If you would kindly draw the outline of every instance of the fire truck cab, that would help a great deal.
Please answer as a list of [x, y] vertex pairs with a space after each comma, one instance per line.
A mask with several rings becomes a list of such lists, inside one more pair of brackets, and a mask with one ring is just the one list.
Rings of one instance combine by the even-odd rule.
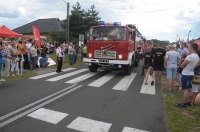
[[86, 46], [87, 46], [87, 52], [86, 56], [87, 57], [82, 60], [86, 63], [88, 63], [89, 69], [92, 72], [96, 72], [99, 67], [119, 68], [126, 74], [131, 74], [133, 66], [138, 66], [139, 56], [137, 49], [138, 43], [141, 39], [141, 33], [137, 30], [135, 26], [130, 24], [130, 25], [123, 26], [122, 27], [120, 22], [108, 23], [103, 22], [99, 22], [98, 26], [93, 26], [89, 29], [89, 33]]

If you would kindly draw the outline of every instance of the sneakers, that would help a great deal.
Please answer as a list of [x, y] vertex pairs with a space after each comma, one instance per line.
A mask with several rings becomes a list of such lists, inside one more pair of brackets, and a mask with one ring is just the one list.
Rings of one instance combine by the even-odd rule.
[[152, 87], [154, 85], [154, 81], [152, 81], [151, 83]]
[[169, 88], [168, 93], [172, 93], [174, 92], [170, 89]]
[[182, 102], [176, 105], [178, 107], [184, 107], [191, 106], [191, 102]]
[[149, 83], [145, 82], [144, 84], [147, 85]]
[[2, 79], [0, 81], [4, 81], [6, 80]]
[[182, 92], [183, 90], [178, 88], [176, 91], [178, 92]]

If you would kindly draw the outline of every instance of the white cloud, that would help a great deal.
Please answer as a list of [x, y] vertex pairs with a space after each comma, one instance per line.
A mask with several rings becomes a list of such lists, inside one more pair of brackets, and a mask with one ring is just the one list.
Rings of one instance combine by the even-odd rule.
[[[199, 11], [200, 4], [200, 0], [137, 0], [82, 0], [76, 1], [72, 0], [68, 0], [65, 2], [70, 2], [70, 9], [72, 9], [72, 6], [78, 2], [81, 4], [82, 9], [88, 10], [90, 6], [94, 4], [96, 9], [99, 13], [99, 15], [102, 19], [102, 20], [110, 22], [115, 21], [119, 21], [123, 24], [136, 24], [140, 32], [148, 39], [158, 39], [174, 41], [177, 35], [186, 40], [189, 29], [192, 30], [191, 34], [192, 38], [196, 38], [200, 37], [200, 27], [199, 29], [200, 21], [200, 9]], [[12, 29], [13, 29], [40, 18], [56, 18], [65, 19], [66, 15], [66, 4], [61, 0], [28, 0], [1, 0], [0, 17], [0, 25], [6, 25]]]

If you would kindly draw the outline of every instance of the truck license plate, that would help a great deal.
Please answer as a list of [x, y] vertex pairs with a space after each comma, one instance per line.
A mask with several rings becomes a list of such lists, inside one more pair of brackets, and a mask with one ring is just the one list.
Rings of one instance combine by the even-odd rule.
[[108, 63], [110, 61], [108, 60], [99, 60], [100, 63]]

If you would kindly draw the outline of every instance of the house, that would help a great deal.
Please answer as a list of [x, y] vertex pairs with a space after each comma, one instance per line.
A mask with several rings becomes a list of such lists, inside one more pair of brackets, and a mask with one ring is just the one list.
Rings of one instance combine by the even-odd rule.
[[61, 27], [62, 21], [61, 21], [57, 18], [49, 18], [45, 19], [39, 19], [24, 25], [13, 30], [14, 31], [24, 35], [25, 36], [31, 36], [33, 35], [32, 26], [33, 25], [37, 27], [39, 29], [40, 33], [41, 36], [45, 36], [49, 39], [50, 39], [49, 34], [51, 32], [63, 32], [66, 30]]

